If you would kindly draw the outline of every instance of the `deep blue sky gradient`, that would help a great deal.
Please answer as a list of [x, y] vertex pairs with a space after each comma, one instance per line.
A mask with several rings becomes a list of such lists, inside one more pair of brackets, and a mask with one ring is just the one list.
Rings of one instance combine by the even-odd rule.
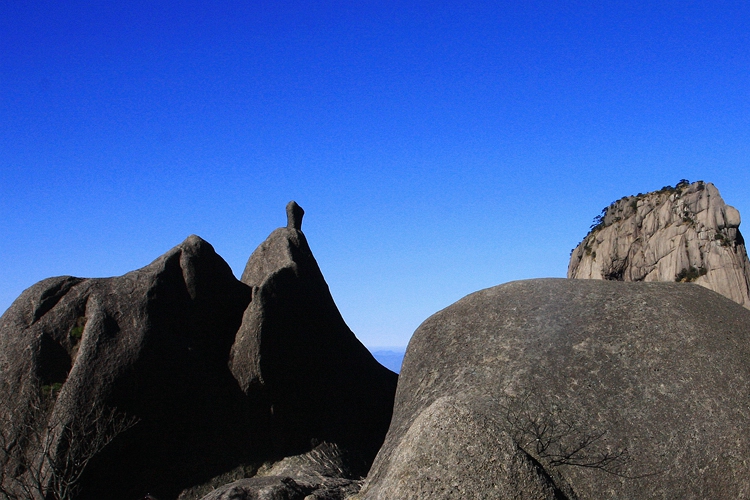
[[0, 3], [0, 312], [24, 289], [44, 277], [67, 274], [89, 277], [118, 275], [145, 265], [194, 232], [212, 243], [239, 276], [250, 253], [272, 230], [285, 224], [284, 205], [293, 198], [307, 211], [303, 228], [345, 320], [367, 346], [404, 346], [414, 329], [433, 312], [478, 289], [517, 279], [565, 275], [569, 254], [602, 208], [622, 196], [655, 190], [684, 178], [714, 182], [727, 202], [750, 216], [750, 2], [486, 2], [294, 2], [19, 2]]

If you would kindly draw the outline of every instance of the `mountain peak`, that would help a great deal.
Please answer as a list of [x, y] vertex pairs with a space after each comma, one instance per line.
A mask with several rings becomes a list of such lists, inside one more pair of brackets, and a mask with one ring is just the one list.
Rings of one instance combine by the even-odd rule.
[[657, 191], [625, 197], [608, 206], [596, 217], [589, 233], [572, 252], [568, 270], [568, 278], [626, 281], [690, 281], [715, 291], [750, 309], [750, 266], [743, 238], [739, 230], [741, 218], [738, 210], [726, 204], [714, 184], [699, 181], [692, 183], [683, 179], [675, 187], [667, 186]]

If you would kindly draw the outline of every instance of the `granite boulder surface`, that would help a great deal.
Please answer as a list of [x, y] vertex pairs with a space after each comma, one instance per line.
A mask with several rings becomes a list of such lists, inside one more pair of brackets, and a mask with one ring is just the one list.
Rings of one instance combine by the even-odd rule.
[[750, 439], [746, 431], [750, 422], [750, 311], [711, 290], [690, 283], [626, 282], [587, 280], [543, 279], [509, 283], [472, 294], [425, 320], [411, 339], [401, 371], [391, 427], [358, 499], [411, 498], [644, 498], [736, 499], [750, 497]]

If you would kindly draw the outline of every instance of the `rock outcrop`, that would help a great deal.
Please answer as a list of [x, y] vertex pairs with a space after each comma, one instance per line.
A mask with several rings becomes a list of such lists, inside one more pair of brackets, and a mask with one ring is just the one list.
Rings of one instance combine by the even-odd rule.
[[657, 192], [622, 198], [605, 209], [590, 232], [572, 253], [568, 271], [568, 278], [597, 279], [628, 281], [691, 281], [717, 292], [750, 309], [750, 266], [743, 238], [739, 231], [740, 215], [736, 209], [725, 204], [715, 186], [701, 181], [690, 184], [682, 180], [676, 187], [666, 187]]
[[242, 390], [249, 394], [259, 393], [272, 402], [272, 420], [276, 447], [283, 456], [311, 449], [310, 442], [330, 442], [359, 455], [361, 466], [357, 472], [366, 474], [389, 426], [397, 375], [379, 364], [348, 328], [338, 310], [300, 227], [303, 213], [293, 201], [287, 208], [288, 225], [273, 232], [249, 258], [241, 280], [253, 289], [253, 301], [247, 309], [231, 352], [230, 367]]
[[[251, 449], [259, 447], [247, 422], [259, 421], [263, 412], [251, 407], [227, 368], [227, 359], [243, 313], [251, 299], [251, 289], [234, 278], [230, 268], [206, 242], [194, 235], [147, 266], [120, 277], [102, 279], [50, 278], [30, 287], [17, 299], [0, 320], [0, 411], [3, 417], [2, 449], [8, 450], [14, 442], [25, 444], [24, 457], [3, 455], [5, 487], [12, 487], [12, 461], [22, 460], [19, 470], [28, 469], [24, 482], [72, 480], [78, 471], [62, 471], [53, 478], [43, 471], [55, 462], [77, 458], [66, 453], [77, 442], [89, 441], [88, 433], [103, 417], [91, 408], [138, 420], [136, 424], [94, 455], [80, 480], [85, 498], [135, 499], [149, 491], [166, 498], [175, 497], [185, 486], [247, 459]], [[97, 435], [111, 432], [106, 425]]]
[[309, 452], [298, 456], [288, 457], [268, 468], [259, 470], [257, 476], [239, 480], [222, 486], [208, 494], [201, 500], [342, 500], [356, 494], [361, 486], [361, 480], [345, 479], [356, 474], [341, 457], [345, 454], [337, 446], [324, 443]]
[[510, 283], [474, 293], [430, 317], [417, 329], [408, 347], [399, 380], [393, 418], [388, 434], [357, 499], [525, 498], [588, 499], [613, 498], [699, 498], [730, 499], [750, 497], [750, 442], [746, 430], [750, 424], [747, 396], [750, 392], [750, 311], [704, 287], [678, 283], [629, 283], [593, 280], [540, 279]]
[[63, 480], [81, 491], [65, 498], [131, 500], [149, 493], [162, 500], [199, 498], [224, 482], [250, 477], [292, 456], [315, 456], [323, 445], [327, 459], [347, 464], [346, 468], [325, 468], [330, 477], [313, 479], [308, 460], [299, 473], [273, 468], [279, 482], [329, 496], [357, 489], [385, 435], [390, 419], [397, 376], [377, 363], [344, 323], [301, 231], [302, 209], [292, 202], [287, 208], [289, 227], [277, 230], [251, 256], [242, 283], [208, 243], [194, 235], [146, 267], [119, 277], [99, 279], [64, 277], [46, 279], [25, 291], [0, 319], [0, 489], [51, 489]]

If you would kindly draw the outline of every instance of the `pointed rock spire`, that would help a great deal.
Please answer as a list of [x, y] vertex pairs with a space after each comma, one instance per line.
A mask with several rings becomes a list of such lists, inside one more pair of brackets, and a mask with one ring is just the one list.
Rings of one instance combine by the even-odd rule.
[[291, 229], [301, 230], [302, 220], [304, 215], [304, 211], [295, 201], [291, 201], [286, 205], [287, 221], [287, 227]]
[[321, 271], [300, 228], [303, 210], [293, 201], [286, 206], [290, 225], [275, 230], [250, 256], [241, 281], [253, 289], [253, 300], [246, 310], [231, 352], [229, 366], [243, 392], [263, 394], [273, 406], [272, 427], [277, 430], [273, 437], [275, 449], [282, 455], [303, 450], [313, 441], [334, 443], [362, 458], [364, 466], [360, 472], [365, 473], [383, 441], [389, 425], [398, 376], [378, 363], [347, 326], [336, 305]]

